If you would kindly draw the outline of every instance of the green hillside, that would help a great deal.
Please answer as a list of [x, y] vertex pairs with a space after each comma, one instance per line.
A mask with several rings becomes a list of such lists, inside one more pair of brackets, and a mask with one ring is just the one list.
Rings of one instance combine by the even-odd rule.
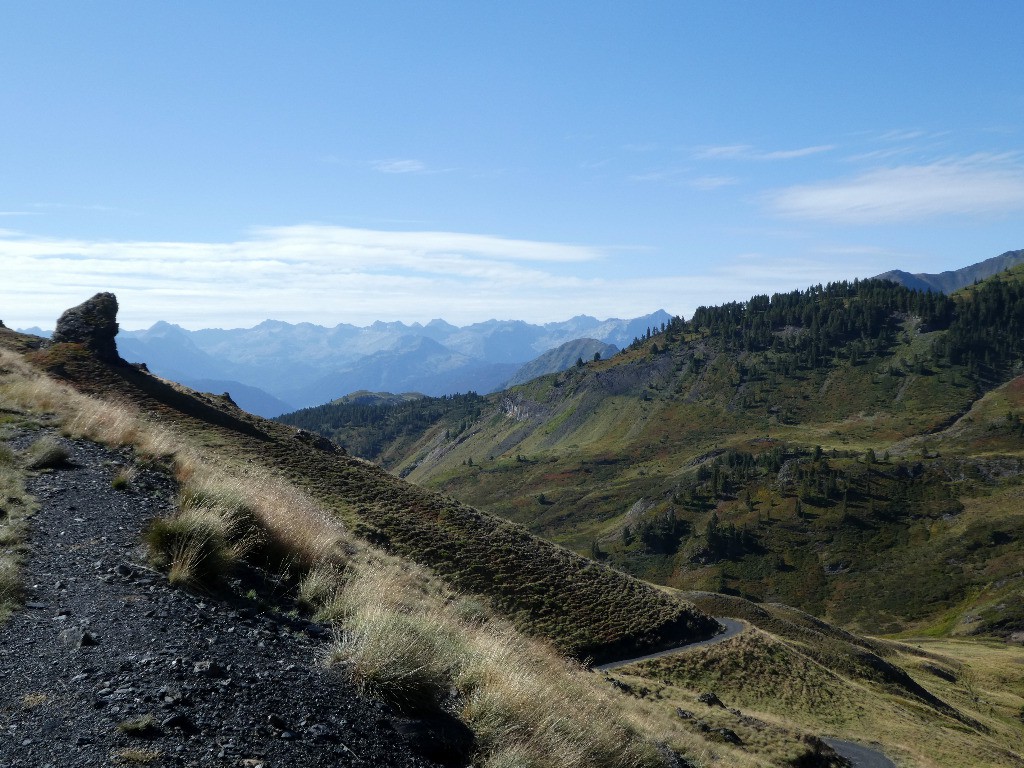
[[[475, 739], [469, 763], [490, 768], [513, 765], [553, 768], [668, 765], [833, 768], [843, 764], [823, 736], [871, 743], [902, 765], [1021, 766], [1021, 649], [1002, 643], [919, 638], [902, 642], [866, 638], [784, 605], [755, 603], [727, 594], [659, 589], [529, 534], [523, 527], [405, 482], [311, 434], [245, 414], [224, 397], [197, 393], [113, 360], [104, 362], [79, 343], [53, 344], [0, 329], [0, 457], [7, 500], [4, 609], [20, 610], [18, 568], [33, 539], [22, 520], [33, 506], [20, 490], [22, 474], [56, 443], [46, 436], [24, 451], [7, 448], [6, 437], [48, 431], [118, 446], [125, 464], [113, 480], [132, 490], [133, 467], [166, 467], [179, 487], [176, 513], [150, 524], [145, 535], [154, 566], [183, 588], [202, 588], [204, 601], [245, 600], [255, 610], [288, 608], [334, 625], [322, 658], [366, 693], [383, 700], [387, 716], [420, 719], [427, 730], [439, 715], [463, 722]], [[705, 570], [768, 556], [752, 533], [729, 518], [730, 504], [745, 503], [742, 487], [806, 486], [798, 520], [810, 519], [812, 486], [829, 499], [843, 491], [849, 509], [902, 485], [901, 476], [886, 468], [924, 450], [912, 435], [875, 460], [776, 441], [757, 443], [757, 450], [720, 449], [685, 467], [698, 483], [692, 493], [678, 490], [677, 508], [722, 517], [695, 536], [684, 536], [684, 513], [647, 526], [645, 512], [632, 511], [631, 543], [616, 550], [611, 536], [590, 553], [601, 559], [653, 563], [682, 556], [667, 551], [631, 560], [631, 548], [702, 539]], [[1015, 398], [1014, 383], [977, 400], [968, 414], [928, 438], [954, 446], [1003, 446], [1019, 429], [1005, 411]], [[726, 642], [599, 674], [561, 654], [610, 659], [711, 633], [711, 616], [739, 617], [746, 629]], [[454, 443], [473, 441], [493, 402], [468, 396], [432, 404], [464, 425]], [[230, 597], [232, 572], [241, 562], [275, 571], [269, 590]], [[994, 519], [1016, 488], [1011, 482], [953, 514], [957, 521]], [[386, 398], [383, 412], [410, 442], [419, 428], [403, 398]], [[172, 537], [191, 530], [203, 552], [215, 546], [214, 569], [202, 572]], [[908, 496], [923, 508], [952, 502], [919, 476]], [[608, 452], [585, 466], [605, 484], [627, 465]], [[534, 455], [508, 456], [509, 475], [551, 471]], [[661, 361], [673, 353], [650, 353], [646, 340], [629, 353], [635, 361]], [[527, 423], [530, 406], [520, 399], [500, 406]], [[560, 506], [552, 492], [531, 501], [546, 509]], [[988, 612], [1006, 618], [1006, 603], [989, 601]], [[582, 367], [568, 374], [581, 385], [589, 373]], [[988, 430], [983, 422], [998, 415], [1000, 428]], [[630, 482], [659, 479], [643, 471]], [[796, 537], [801, 528], [776, 523]]]
[[[197, 439], [212, 452], [230, 456], [232, 460], [267, 464], [322, 502], [360, 536], [438, 571], [460, 589], [485, 596], [504, 614], [526, 631], [544, 637], [569, 654], [601, 660], [715, 633], [718, 624], [695, 608], [642, 582], [531, 535], [523, 527], [392, 477], [373, 465], [347, 455], [313, 435], [246, 414], [222, 397], [194, 394], [131, 366], [104, 364], [78, 344], [56, 344], [40, 351], [28, 351], [30, 362], [72, 384], [81, 391], [126, 402], [143, 413]], [[0, 328], [0, 343], [17, 346], [21, 338]]]
[[323, 433], [402, 476], [524, 525], [533, 532], [647, 579], [684, 589], [708, 589], [793, 605], [866, 632], [898, 632], [912, 627], [1007, 634], [1021, 629], [1021, 558], [1024, 520], [1012, 503], [1024, 465], [1019, 374], [1024, 356], [1024, 270], [1019, 267], [951, 296], [914, 291], [884, 280], [838, 283], [696, 311], [690, 321], [674, 320], [613, 358], [545, 377], [492, 396], [430, 399], [372, 411], [325, 405], [281, 419]]

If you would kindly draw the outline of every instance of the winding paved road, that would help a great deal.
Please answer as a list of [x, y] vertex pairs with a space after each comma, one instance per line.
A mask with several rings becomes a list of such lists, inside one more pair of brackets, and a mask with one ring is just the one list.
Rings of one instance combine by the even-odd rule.
[[708, 639], [694, 642], [681, 646], [655, 653], [633, 658], [611, 662], [593, 667], [596, 671], [607, 671], [636, 663], [671, 655], [677, 653], [690, 651], [720, 643], [733, 637], [743, 631], [746, 627], [745, 623], [736, 619], [720, 617], [715, 617], [717, 621], [726, 628], [723, 632]]
[[[723, 632], [711, 638], [655, 653], [633, 658], [606, 663], [593, 667], [597, 671], [608, 671], [636, 663], [711, 646], [732, 638], [746, 629], [746, 623], [733, 618], [715, 617], [726, 628]], [[895, 764], [880, 751], [860, 744], [833, 738], [822, 739], [838, 754], [849, 761], [853, 768], [896, 768]]]
[[831, 738], [821, 739], [826, 743], [837, 753], [848, 760], [853, 768], [896, 768], [895, 764], [880, 751], [852, 742]]

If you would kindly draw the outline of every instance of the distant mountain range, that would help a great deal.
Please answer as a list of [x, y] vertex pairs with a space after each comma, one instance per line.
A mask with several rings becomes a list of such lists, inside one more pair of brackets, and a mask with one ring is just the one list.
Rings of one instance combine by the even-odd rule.
[[1024, 249], [1006, 252], [1000, 255], [954, 271], [947, 271], [935, 274], [923, 273], [912, 274], [901, 270], [892, 270], [876, 276], [876, 279], [883, 279], [899, 283], [906, 287], [917, 290], [930, 290], [947, 294], [968, 286], [1004, 271], [1024, 262]]
[[[427, 323], [376, 322], [365, 327], [343, 324], [330, 328], [307, 323], [291, 324], [270, 319], [250, 329], [209, 329], [190, 331], [162, 320], [146, 330], [121, 331], [116, 339], [121, 356], [131, 362], [145, 362], [152, 372], [202, 391], [228, 392], [241, 407], [257, 415], [270, 416], [330, 401], [359, 390], [379, 392], [414, 392], [436, 396], [472, 391], [486, 393], [535, 376], [560, 371], [574, 364], [579, 357], [590, 360], [597, 351], [605, 358], [672, 319], [668, 313], [663, 310], [638, 318], [601, 320], [582, 315], [566, 321], [537, 325], [519, 321], [488, 321], [458, 328], [440, 319]], [[49, 335], [39, 329], [27, 329], [41, 335]]]
[[[332, 327], [267, 320], [252, 328], [188, 330], [162, 320], [146, 330], [120, 331], [117, 342], [121, 355], [131, 362], [145, 362], [152, 372], [205, 392], [228, 392], [243, 409], [260, 416], [274, 416], [301, 408], [322, 404], [361, 390], [376, 392], [414, 392], [432, 396], [469, 392], [489, 393], [572, 367], [578, 359], [590, 361], [597, 352], [605, 359], [673, 319], [664, 309], [633, 319], [598, 319], [584, 314], [565, 321], [538, 325], [520, 321], [491, 320], [462, 327], [437, 319], [426, 324], [379, 321], [364, 327], [342, 324]], [[911, 288], [949, 293], [1024, 262], [1024, 250], [1016, 250], [955, 271], [913, 274], [896, 269], [877, 276]], [[49, 333], [36, 327], [23, 331], [45, 336]]]

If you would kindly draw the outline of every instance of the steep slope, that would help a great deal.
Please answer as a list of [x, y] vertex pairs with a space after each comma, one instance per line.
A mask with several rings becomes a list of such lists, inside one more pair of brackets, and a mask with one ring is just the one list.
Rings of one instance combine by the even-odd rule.
[[925, 291], [930, 290], [948, 294], [1008, 270], [1024, 261], [1024, 250], [1015, 250], [960, 269], [936, 274], [922, 273], [913, 274], [900, 270], [890, 270], [873, 278], [892, 281], [911, 289]]
[[[679, 587], [711, 589], [784, 602], [863, 630], [891, 632], [934, 621], [944, 628], [948, 612], [973, 616], [973, 630], [1007, 633], [1024, 629], [1019, 620], [996, 622], [990, 610], [979, 623], [973, 608], [1018, 603], [1022, 584], [1015, 565], [1024, 545], [1024, 520], [1009, 506], [996, 516], [984, 499], [997, 492], [1005, 497], [1020, 483], [1023, 445], [1012, 414], [980, 426], [994, 451], [971, 450], [956, 460], [945, 454], [945, 430], [964, 416], [982, 394], [1014, 377], [1024, 356], [1024, 267], [951, 297], [912, 291], [882, 280], [833, 285], [703, 309], [613, 358], [534, 381], [472, 404], [479, 416], [424, 400], [407, 407], [403, 435], [369, 456], [395, 472], [526, 525], [533, 531], [646, 578]], [[343, 444], [357, 434], [343, 407], [323, 412], [320, 428]], [[371, 420], [365, 420], [353, 445], [374, 445]]]
[[[294, 429], [249, 415], [225, 400], [181, 390], [132, 366], [101, 363], [80, 344], [56, 344], [28, 354], [32, 362], [88, 393], [128, 401], [148, 416], [201, 439], [210, 450], [274, 467], [310, 492], [363, 535], [440, 572], [462, 589], [486, 595], [522, 628], [549, 639], [567, 653], [606, 659], [635, 649], [668, 644], [680, 638], [705, 636], [718, 630], [715, 622], [685, 603], [669, 597], [650, 586], [529, 535], [524, 529], [459, 503], [413, 486]], [[24, 348], [24, 339], [0, 328], [0, 343]]]
[[[370, 763], [426, 767], [433, 764], [415, 756], [389, 723], [384, 708], [316, 663], [328, 629], [300, 622], [255, 600], [238, 596], [225, 608], [205, 596], [172, 588], [137, 556], [142, 530], [150, 518], [169, 512], [176, 492], [169, 477], [152, 469], [135, 474], [131, 489], [119, 489], [111, 482], [132, 458], [85, 441], [63, 441], [69, 463], [58, 471], [33, 477], [29, 489], [42, 503], [32, 519], [25, 581], [32, 586], [27, 607], [0, 626], [0, 677], [5, 701], [19, 704], [5, 708], [0, 760], [5, 766], [152, 764], [182, 766], [215, 758], [245, 764], [273, 760], [276, 764], [332, 767], [349, 761], [354, 751]], [[267, 596], [267, 586], [250, 579], [244, 587]]]

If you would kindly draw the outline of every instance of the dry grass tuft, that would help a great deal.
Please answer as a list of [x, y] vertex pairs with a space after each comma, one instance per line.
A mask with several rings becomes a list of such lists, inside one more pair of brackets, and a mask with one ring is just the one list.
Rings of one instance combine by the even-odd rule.
[[23, 590], [18, 567], [11, 559], [0, 559], [0, 611], [6, 606], [19, 602], [22, 598]]
[[152, 714], [147, 714], [136, 719], [119, 723], [117, 727], [120, 732], [128, 736], [136, 738], [147, 739], [155, 738], [159, 733], [158, 723]]
[[25, 452], [25, 465], [28, 469], [33, 470], [52, 468], [58, 468], [66, 465], [70, 457], [69, 453], [66, 447], [62, 445], [52, 436], [46, 435], [35, 441]]
[[112, 753], [111, 757], [116, 764], [149, 764], [158, 761], [161, 757], [161, 753], [155, 750], [150, 749], [130, 748], [123, 748]]
[[41, 706], [47, 703], [50, 700], [48, 694], [41, 692], [26, 693], [22, 698], [22, 707], [26, 710], [30, 710]]
[[220, 509], [206, 507], [192, 507], [183, 509], [173, 517], [153, 520], [144, 534], [152, 560], [157, 566], [169, 568], [168, 580], [174, 585], [211, 587], [229, 573], [242, 554], [238, 545], [237, 523]]
[[[452, 706], [476, 734], [479, 747], [476, 764], [492, 767], [520, 765], [541, 768], [582, 768], [586, 766], [653, 766], [665, 764], [660, 755], [639, 732], [615, 714], [619, 708], [591, 673], [561, 657], [544, 644], [524, 637], [506, 622], [487, 618], [484, 605], [477, 603], [468, 612], [462, 598], [439, 586], [423, 586], [423, 577], [399, 561], [372, 556], [353, 562], [344, 585], [321, 611], [333, 615], [342, 627], [327, 662], [342, 665], [365, 691], [408, 711]], [[421, 587], [409, 593], [408, 580], [415, 580]]]
[[324, 605], [334, 604], [338, 597], [344, 578], [344, 572], [335, 566], [324, 564], [311, 569], [300, 579], [298, 591], [299, 602], [306, 608], [316, 612]]
[[128, 465], [120, 468], [112, 479], [111, 482], [112, 487], [117, 490], [126, 490], [130, 489], [137, 476], [138, 470], [134, 465]]

